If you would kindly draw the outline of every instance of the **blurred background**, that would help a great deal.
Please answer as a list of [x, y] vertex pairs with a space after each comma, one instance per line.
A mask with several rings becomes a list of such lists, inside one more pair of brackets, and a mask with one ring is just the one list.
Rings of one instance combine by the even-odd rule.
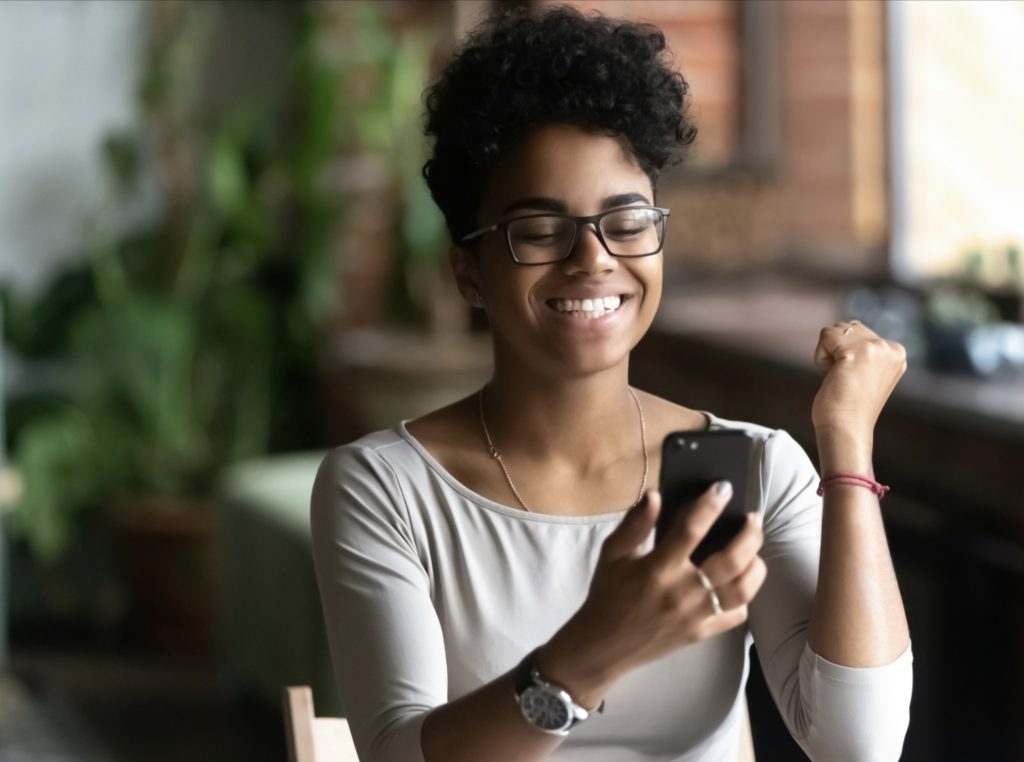
[[[446, 273], [446, 233], [422, 183], [421, 91], [468, 28], [494, 9], [554, 3], [451, 0], [232, 2], [53, 0], [0, 2], [0, 267], [4, 463], [0, 487], [0, 760], [284, 759], [280, 688], [309, 683], [321, 713], [344, 713], [334, 690], [309, 552], [307, 509], [313, 474], [324, 450], [477, 389], [490, 373], [486, 329], [459, 301]], [[907, 346], [911, 367], [878, 424], [875, 472], [893, 488], [883, 508], [911, 626], [917, 674], [904, 760], [1024, 760], [1024, 278], [1020, 252], [1024, 239], [1024, 2], [913, 0], [579, 0], [572, 5], [660, 25], [689, 84], [700, 133], [692, 161], [665, 174], [658, 201], [673, 210], [666, 252], [666, 295], [657, 323], [633, 357], [634, 383], [690, 406], [787, 429], [814, 455], [809, 409], [819, 379], [809, 362], [820, 326], [853, 317]], [[748, 692], [759, 759], [799, 760], [755, 669]]]

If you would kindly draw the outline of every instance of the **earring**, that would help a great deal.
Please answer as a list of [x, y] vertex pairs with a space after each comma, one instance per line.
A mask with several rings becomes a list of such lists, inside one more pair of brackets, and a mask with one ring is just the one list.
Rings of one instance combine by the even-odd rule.
[[472, 301], [475, 306], [483, 306], [484, 300], [482, 294], [478, 291], [473, 291], [472, 294]]

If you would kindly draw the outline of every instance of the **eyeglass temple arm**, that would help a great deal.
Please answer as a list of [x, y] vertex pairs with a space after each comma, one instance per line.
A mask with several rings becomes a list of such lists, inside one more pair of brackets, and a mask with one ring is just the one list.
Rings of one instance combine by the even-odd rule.
[[487, 233], [499, 230], [500, 224], [495, 224], [470, 233], [460, 239], [460, 243], [464, 243], [479, 237]]

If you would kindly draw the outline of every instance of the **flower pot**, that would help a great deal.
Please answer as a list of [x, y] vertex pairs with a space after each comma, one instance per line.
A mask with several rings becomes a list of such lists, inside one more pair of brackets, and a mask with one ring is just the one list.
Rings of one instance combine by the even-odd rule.
[[135, 496], [117, 501], [112, 510], [112, 521], [115, 531], [119, 564], [128, 597], [128, 619], [130, 630], [146, 646], [168, 655], [209, 655], [214, 639], [214, 618], [213, 603], [216, 595], [213, 556], [211, 505], [206, 499]]

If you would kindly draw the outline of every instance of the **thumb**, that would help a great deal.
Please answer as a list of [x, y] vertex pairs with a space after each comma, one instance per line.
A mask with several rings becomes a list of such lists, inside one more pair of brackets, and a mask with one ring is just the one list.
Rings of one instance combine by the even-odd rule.
[[648, 490], [642, 500], [635, 506], [629, 510], [618, 526], [605, 540], [601, 550], [600, 561], [606, 563], [632, 556], [636, 553], [638, 547], [647, 537], [653, 528], [661, 507], [661, 496], [657, 490]]
[[832, 353], [826, 346], [823, 339], [817, 345], [814, 353], [813, 364], [821, 371], [828, 372], [835, 363], [835, 359]]

